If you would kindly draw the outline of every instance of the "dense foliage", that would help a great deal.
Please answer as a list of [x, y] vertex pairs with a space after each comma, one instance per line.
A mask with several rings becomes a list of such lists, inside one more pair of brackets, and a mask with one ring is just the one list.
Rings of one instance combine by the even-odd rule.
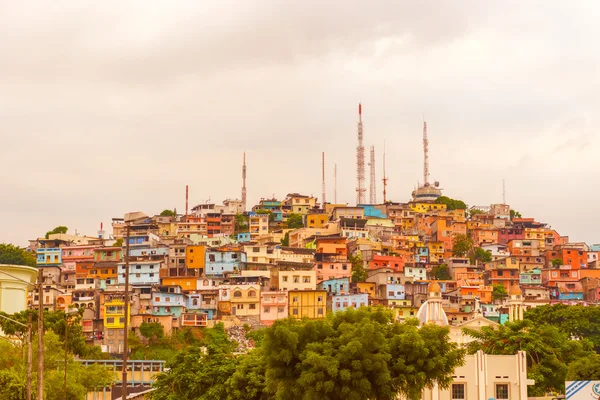
[[[0, 398], [8, 400], [26, 400], [27, 369], [26, 350], [19, 345], [15, 345], [2, 341], [0, 345]], [[62, 338], [51, 329], [44, 336], [44, 375], [45, 399], [50, 400], [65, 399], [64, 374], [64, 343]], [[110, 385], [113, 379], [112, 373], [103, 367], [97, 365], [86, 367], [79, 363], [74, 361], [71, 352], [67, 356], [67, 400], [77, 400], [85, 398], [87, 392], [94, 389]], [[37, 340], [33, 341], [33, 377], [32, 392], [35, 398], [37, 375]]]
[[563, 332], [573, 338], [589, 340], [594, 346], [596, 351], [600, 353], [600, 306], [594, 306], [572, 305], [556, 304], [554, 305], [545, 305], [533, 308], [529, 310], [525, 313], [524, 318], [531, 321], [536, 325], [549, 324], [556, 327]]
[[165, 217], [172, 217], [176, 216], [176, 212], [168, 209], [164, 209], [159, 215]]
[[450, 274], [449, 269], [447, 264], [441, 264], [439, 265], [435, 265], [432, 269], [430, 273], [431, 277], [438, 280], [448, 280], [452, 279]]
[[230, 343], [221, 325], [206, 330], [207, 336], [198, 345], [189, 347], [178, 353], [174, 361], [167, 366], [171, 369], [158, 377], [152, 400], [223, 399], [239, 400], [296, 399], [395, 399], [401, 392], [411, 399], [419, 398], [421, 390], [437, 382], [442, 387], [448, 387], [455, 367], [462, 364], [464, 352], [449, 340], [447, 328], [430, 325], [419, 328], [416, 321], [405, 323], [394, 322], [390, 310], [363, 307], [357, 310], [352, 309], [334, 314], [323, 320], [279, 320], [271, 327], [258, 332], [257, 348], [244, 355], [232, 356]]
[[349, 257], [349, 261], [351, 262], [352, 266], [352, 275], [351, 280], [353, 283], [360, 282], [364, 282], [368, 276], [368, 272], [365, 267], [363, 259], [361, 254], [356, 254], [358, 255], [353, 255]]
[[288, 215], [286, 223], [286, 227], [289, 229], [299, 229], [303, 227], [304, 227], [302, 214], [292, 213]]
[[462, 209], [466, 210], [467, 209], [467, 205], [463, 202], [465, 201], [450, 198], [446, 196], [439, 196], [435, 201], [435, 203], [440, 204], [445, 204], [447, 210], [451, 210]]
[[25, 250], [11, 244], [6, 244], [0, 243], [0, 264], [5, 264], [18, 265], [29, 266], [36, 267], [36, 260], [35, 256], [31, 253]]
[[54, 230], [49, 231], [45, 234], [45, 238], [48, 239], [50, 235], [55, 234], [66, 234], [68, 231], [68, 227], [64, 226], [58, 226], [53, 229]]

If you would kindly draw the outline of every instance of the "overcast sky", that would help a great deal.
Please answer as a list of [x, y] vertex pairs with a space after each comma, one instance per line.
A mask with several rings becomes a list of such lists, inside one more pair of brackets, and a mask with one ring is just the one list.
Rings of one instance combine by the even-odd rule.
[[247, 151], [249, 203], [294, 191], [321, 197], [321, 151], [326, 151], [328, 201], [333, 200], [333, 163], [337, 163], [337, 201], [355, 203], [357, 102], [363, 102], [365, 144], [376, 146], [378, 201], [382, 201], [381, 162], [384, 139], [387, 147], [388, 199], [407, 202], [416, 183], [422, 180], [422, 116], [429, 126], [431, 178], [439, 180], [446, 196], [463, 199], [470, 206], [502, 202], [502, 179], [506, 180], [506, 201], [524, 215], [546, 222], [573, 241], [600, 243], [599, 137], [600, 81], [600, 4], [596, 1], [372, 1], [108, 1], [0, 1], [0, 241], [22, 245], [59, 224], [94, 236], [101, 223], [130, 211], [160, 212], [163, 208], [185, 209], [185, 185], [190, 184], [190, 204], [240, 197], [242, 153]]

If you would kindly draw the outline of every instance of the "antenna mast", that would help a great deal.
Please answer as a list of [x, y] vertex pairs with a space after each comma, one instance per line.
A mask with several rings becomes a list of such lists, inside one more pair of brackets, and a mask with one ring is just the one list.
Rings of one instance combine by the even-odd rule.
[[337, 165], [338, 164], [334, 163], [334, 204], [337, 204]]
[[246, 185], [246, 154], [244, 151], [243, 156], [243, 161], [242, 176], [243, 182], [242, 191], [242, 195], [241, 193], [242, 199], [243, 211], [246, 211], [246, 202], [247, 198]]
[[376, 174], [375, 167], [375, 147], [371, 145], [370, 150], [370, 160], [369, 164], [370, 168], [370, 179], [369, 198], [370, 204], [376, 204], [376, 183], [375, 172]]
[[326, 193], [325, 174], [325, 154], [326, 153], [322, 152], [322, 209], [325, 209], [326, 199]]
[[359, 115], [359, 119], [357, 128], [358, 138], [358, 143], [356, 157], [357, 155], [357, 186], [356, 190], [357, 194], [357, 204], [365, 204], [365, 196], [366, 192], [365, 183], [365, 161], [363, 139], [362, 107], [360, 102], [358, 108]]
[[386, 203], [387, 201], [387, 190], [386, 190], [388, 178], [386, 174], [386, 160], [385, 143], [385, 139], [384, 142], [383, 161], [383, 180], [382, 178], [383, 184], [383, 202]]
[[428, 149], [428, 145], [427, 124], [425, 120], [424, 122], [423, 133], [423, 138], [424, 160], [424, 185], [422, 185], [426, 187], [429, 186], [429, 168]]

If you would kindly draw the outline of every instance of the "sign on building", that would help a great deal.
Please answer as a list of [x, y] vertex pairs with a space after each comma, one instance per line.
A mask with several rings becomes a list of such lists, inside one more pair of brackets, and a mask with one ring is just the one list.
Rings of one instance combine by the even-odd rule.
[[588, 400], [592, 399], [595, 400], [600, 399], [600, 381], [589, 381], [566, 381], [566, 400]]

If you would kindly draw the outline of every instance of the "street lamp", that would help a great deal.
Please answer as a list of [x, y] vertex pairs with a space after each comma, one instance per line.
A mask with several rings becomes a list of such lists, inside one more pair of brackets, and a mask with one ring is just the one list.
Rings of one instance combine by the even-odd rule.
[[68, 398], [67, 381], [67, 368], [68, 362], [67, 364], [68, 346], [68, 332], [69, 326], [68, 319], [69, 315], [77, 314], [79, 310], [71, 308], [67, 308], [65, 311], [65, 333], [64, 356], [64, 396], [65, 400], [69, 399]]

